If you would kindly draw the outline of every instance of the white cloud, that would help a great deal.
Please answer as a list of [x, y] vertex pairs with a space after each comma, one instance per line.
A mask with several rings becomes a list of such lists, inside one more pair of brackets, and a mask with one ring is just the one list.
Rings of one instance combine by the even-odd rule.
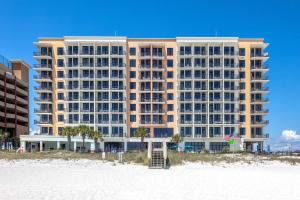
[[282, 139], [285, 140], [291, 141], [291, 140], [295, 141], [296, 140], [300, 140], [300, 135], [297, 134], [296, 131], [292, 130], [283, 130], [281, 136]]

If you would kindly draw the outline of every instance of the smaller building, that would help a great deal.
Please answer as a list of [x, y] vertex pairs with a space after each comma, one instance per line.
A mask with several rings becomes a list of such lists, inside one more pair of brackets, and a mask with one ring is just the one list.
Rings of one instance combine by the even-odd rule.
[[21, 60], [7, 60], [4, 56], [0, 55], [0, 129], [5, 133], [7, 140], [6, 142], [10, 141], [15, 142], [10, 138], [16, 138], [22, 135], [29, 135], [29, 71], [29, 65]]

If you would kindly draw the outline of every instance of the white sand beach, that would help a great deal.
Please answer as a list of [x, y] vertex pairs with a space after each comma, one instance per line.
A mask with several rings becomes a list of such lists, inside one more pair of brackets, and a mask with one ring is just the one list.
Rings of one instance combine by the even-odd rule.
[[266, 164], [221, 164], [214, 166], [208, 164], [194, 163], [190, 163], [180, 166], [171, 167], [169, 170], [151, 170], [144, 166], [129, 164], [120, 164], [104, 163], [101, 161], [83, 160], [75, 161], [53, 160], [26, 160], [10, 161], [0, 160], [0, 199], [14, 200], [27, 199], [37, 200], [44, 199], [54, 200], [57, 199], [65, 199], [80, 200], [84, 199], [119, 200], [164, 200], [168, 199], [175, 200], [193, 200], [197, 199], [206, 200], [242, 200], [264, 199], [281, 200], [295, 200], [300, 199], [300, 166], [294, 166], [277, 162], [270, 162]]

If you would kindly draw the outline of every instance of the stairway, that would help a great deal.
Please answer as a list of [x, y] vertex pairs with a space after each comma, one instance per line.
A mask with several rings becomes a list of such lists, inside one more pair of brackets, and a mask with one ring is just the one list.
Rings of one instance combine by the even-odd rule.
[[156, 169], [160, 169], [165, 168], [165, 161], [163, 155], [163, 150], [153, 150], [152, 152], [149, 168]]

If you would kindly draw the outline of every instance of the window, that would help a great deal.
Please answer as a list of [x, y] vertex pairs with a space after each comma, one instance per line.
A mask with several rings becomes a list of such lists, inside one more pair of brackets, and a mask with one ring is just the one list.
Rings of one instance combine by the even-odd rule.
[[173, 56], [173, 48], [167, 48], [167, 56]]
[[172, 115], [168, 115], [167, 118], [168, 123], [169, 122], [173, 122], [174, 120], [174, 116]]
[[245, 56], [245, 48], [239, 48], [239, 56]]
[[245, 122], [245, 115], [240, 115], [240, 122]]
[[174, 97], [173, 93], [168, 93], [167, 98], [169, 100], [173, 100], [174, 98]]
[[239, 60], [239, 67], [241, 68], [245, 68], [245, 60]]
[[130, 62], [130, 67], [136, 67], [136, 60], [135, 59], [131, 59]]
[[136, 72], [134, 71], [130, 71], [130, 78], [136, 78]]
[[62, 47], [58, 47], [57, 50], [57, 55], [64, 55], [64, 49]]
[[245, 93], [240, 93], [240, 100], [245, 100]]
[[64, 65], [64, 60], [62, 59], [58, 59], [57, 62], [58, 67], [63, 67]]
[[58, 104], [58, 111], [63, 111], [64, 109], [64, 104]]
[[168, 104], [167, 107], [168, 111], [173, 111], [174, 109], [174, 105], [172, 104]]
[[136, 100], [136, 93], [130, 93], [130, 100]]
[[167, 74], [167, 78], [173, 78], [173, 72], [172, 71], [168, 71]]
[[58, 82], [58, 86], [57, 84], [58, 89], [63, 89], [64, 87], [64, 82]]
[[245, 135], [246, 131], [245, 132], [245, 128], [240, 128], [240, 133], [241, 137], [243, 135]]
[[167, 60], [167, 67], [173, 67], [173, 60]]
[[136, 122], [136, 115], [130, 115], [130, 122]]
[[136, 89], [136, 83], [134, 82], [130, 82], [130, 89]]
[[59, 78], [63, 78], [64, 76], [64, 72], [62, 71], [57, 71], [57, 77]]
[[64, 100], [64, 93], [58, 93], [57, 96], [58, 96], [58, 100]]
[[173, 82], [168, 82], [167, 85], [167, 89], [173, 89]]
[[130, 55], [134, 56], [135, 54], [136, 56], [136, 48], [130, 48]]
[[130, 104], [130, 111], [136, 111], [136, 104]]
[[63, 122], [64, 120], [64, 115], [58, 115], [58, 122]]

